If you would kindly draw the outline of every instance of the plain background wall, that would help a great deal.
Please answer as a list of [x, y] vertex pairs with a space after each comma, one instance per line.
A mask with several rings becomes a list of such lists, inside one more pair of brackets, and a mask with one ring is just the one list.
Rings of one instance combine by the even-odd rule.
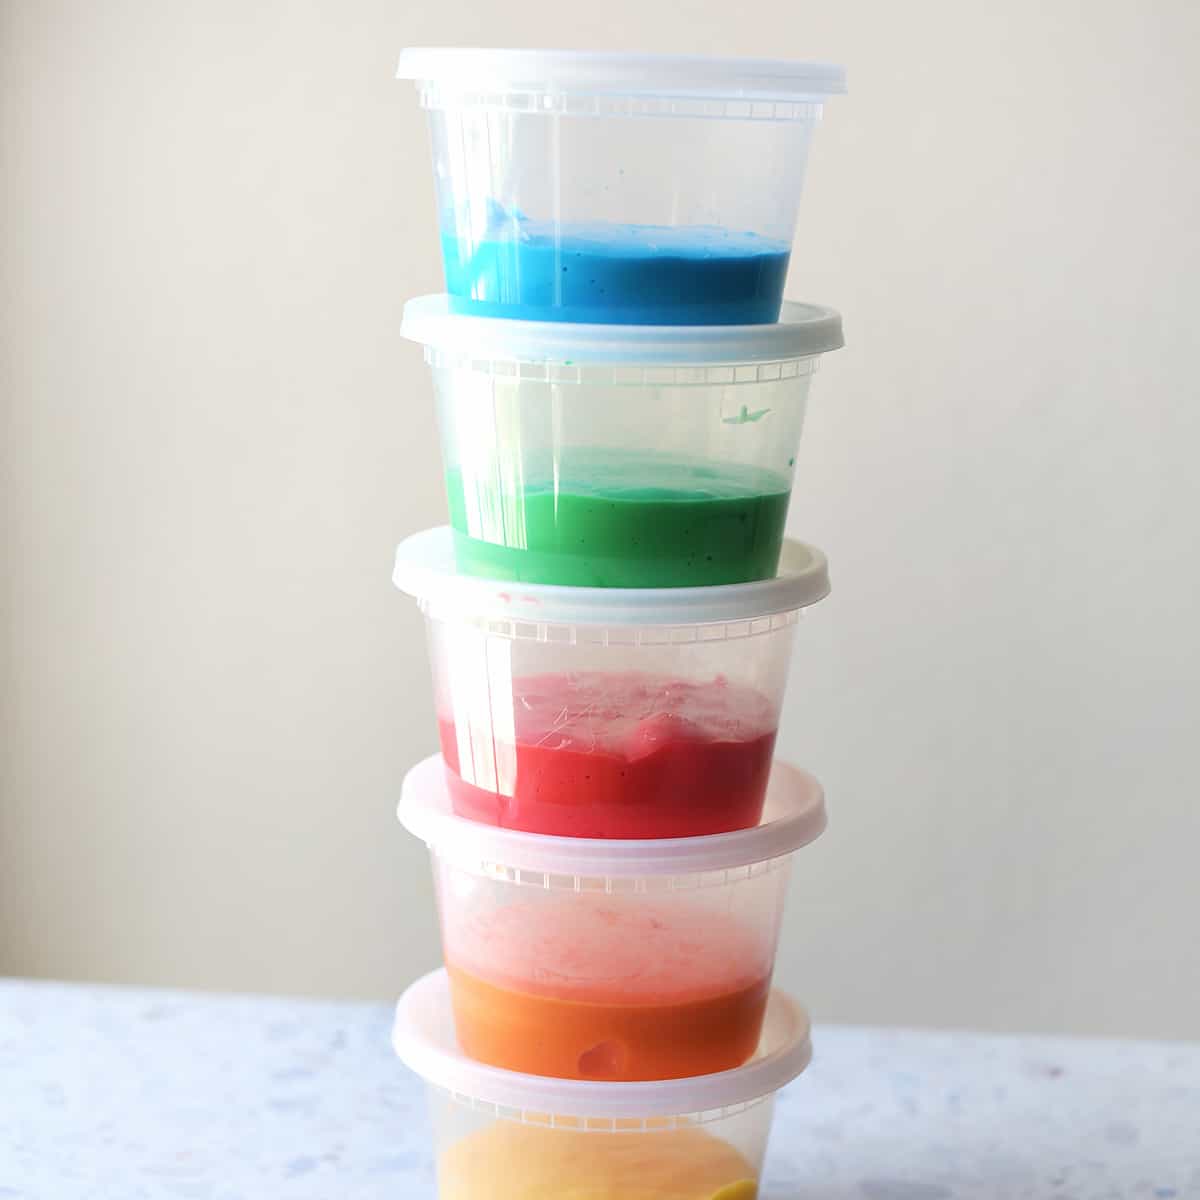
[[439, 957], [425, 853], [391, 817], [403, 769], [436, 746], [418, 613], [388, 583], [393, 543], [444, 516], [430, 388], [418, 350], [397, 338], [402, 300], [440, 287], [427, 137], [412, 87], [391, 78], [403, 44], [559, 45], [821, 58], [849, 64], [852, 94], [831, 104], [814, 148], [788, 293], [842, 308], [850, 345], [822, 365], [800, 460], [790, 527], [830, 552], [836, 592], [802, 624], [781, 746], [827, 783], [832, 830], [798, 861], [779, 976], [827, 1020], [1200, 1037], [1200, 817], [1197, 804], [1200, 446], [1194, 324], [1200, 299], [1200, 7], [1191, 0], [934, 0], [730, 5], [722, 0], [483, 3], [4, 0], [0, 4], [0, 501], [3, 530], [0, 786], [0, 971], [28, 975], [387, 998]]

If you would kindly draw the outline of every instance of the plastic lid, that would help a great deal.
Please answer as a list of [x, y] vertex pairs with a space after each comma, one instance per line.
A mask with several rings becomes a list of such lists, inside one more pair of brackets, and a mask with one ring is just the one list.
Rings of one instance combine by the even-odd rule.
[[397, 813], [402, 824], [440, 857], [468, 867], [498, 866], [548, 874], [591, 878], [614, 877], [680, 876], [732, 869], [770, 861], [791, 853], [814, 841], [825, 830], [827, 822], [823, 788], [811, 774], [778, 759], [772, 764], [762, 821], [753, 828], [715, 835], [654, 839], [597, 839], [550, 836], [482, 824], [453, 814], [442, 756], [437, 753], [414, 766], [405, 777]]
[[444, 47], [414, 47], [401, 51], [396, 78], [426, 81], [473, 90], [544, 91], [603, 94], [710, 96], [714, 98], [817, 99], [846, 92], [845, 69], [835, 64], [750, 58], [586, 51]]
[[393, 1030], [393, 1046], [400, 1060], [427, 1082], [467, 1098], [535, 1114], [601, 1118], [663, 1117], [705, 1112], [766, 1097], [795, 1079], [811, 1062], [810, 1021], [804, 1010], [783, 991], [772, 990], [768, 1002], [758, 1052], [750, 1062], [736, 1069], [707, 1075], [666, 1081], [598, 1082], [526, 1075], [478, 1063], [459, 1051], [454, 1033], [448, 975], [441, 968], [414, 982], [399, 999]]
[[827, 596], [830, 590], [827, 561], [820, 550], [792, 539], [784, 540], [777, 577], [743, 584], [671, 588], [597, 588], [509, 582], [457, 573], [452, 528], [440, 525], [408, 537], [397, 548], [393, 577], [394, 585], [443, 617], [507, 619], [530, 624], [617, 626], [677, 626], [760, 619], [810, 606]]
[[579, 324], [479, 317], [452, 313], [448, 296], [434, 293], [407, 301], [400, 333], [411, 340], [443, 351], [467, 353], [476, 358], [524, 362], [633, 364], [644, 365], [732, 365], [808, 358], [844, 346], [841, 316], [834, 309], [806, 303], [784, 302], [778, 323], [710, 326], [678, 325]]

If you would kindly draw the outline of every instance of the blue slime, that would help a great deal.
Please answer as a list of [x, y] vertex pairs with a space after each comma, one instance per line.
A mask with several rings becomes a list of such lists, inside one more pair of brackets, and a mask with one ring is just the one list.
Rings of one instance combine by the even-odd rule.
[[453, 311], [471, 315], [547, 321], [618, 324], [770, 324], [778, 319], [789, 256], [789, 245], [748, 232], [733, 232], [714, 226], [560, 225], [511, 217], [475, 241], [443, 232], [442, 243], [447, 286]]

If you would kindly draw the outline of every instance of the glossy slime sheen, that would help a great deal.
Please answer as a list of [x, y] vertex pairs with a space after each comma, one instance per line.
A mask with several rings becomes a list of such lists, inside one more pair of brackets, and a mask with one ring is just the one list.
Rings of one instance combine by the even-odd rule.
[[689, 1077], [738, 1067], [752, 1055], [758, 1043], [769, 991], [770, 954], [763, 934], [728, 914], [690, 901], [671, 904], [584, 893], [553, 901], [516, 902], [484, 909], [463, 920], [447, 919], [445, 947], [457, 1039], [464, 1052], [478, 1061], [507, 1069], [549, 1077], [624, 1081]]
[[493, 704], [511, 704], [512, 745], [500, 746], [492, 720], [481, 726], [440, 714], [439, 734], [454, 812], [485, 824], [551, 835], [592, 838], [662, 838], [714, 834], [752, 827], [761, 819], [777, 726], [777, 714], [765, 694], [720, 678], [701, 683], [638, 673], [575, 672], [513, 679], [511, 701], [493, 696]]
[[453, 310], [470, 315], [544, 321], [615, 324], [712, 325], [772, 323], [779, 317], [790, 251], [789, 245], [748, 232], [735, 232], [715, 226], [647, 226], [599, 223], [580, 225], [535, 222], [494, 208], [492, 225], [478, 240], [444, 232], [441, 238], [447, 289]]
[[561, 463], [558, 477], [533, 475], [521, 487], [508, 472], [498, 471], [472, 476], [460, 467], [446, 472], [446, 488], [458, 566], [464, 573], [507, 580], [577, 586], [624, 587], [710, 586], [769, 578], [777, 571], [790, 495], [790, 479], [776, 472], [735, 464], [676, 461], [652, 454], [590, 455]]

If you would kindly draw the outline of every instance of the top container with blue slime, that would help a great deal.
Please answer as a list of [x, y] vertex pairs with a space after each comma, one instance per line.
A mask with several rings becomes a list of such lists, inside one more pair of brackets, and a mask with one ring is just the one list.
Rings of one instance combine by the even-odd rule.
[[403, 51], [397, 75], [416, 81], [431, 127], [441, 244], [448, 292], [455, 310], [470, 315], [544, 321], [664, 325], [765, 324], [778, 320], [810, 139], [826, 97], [844, 91], [844, 72], [836, 66], [780, 61], [586, 52], [426, 48]]

